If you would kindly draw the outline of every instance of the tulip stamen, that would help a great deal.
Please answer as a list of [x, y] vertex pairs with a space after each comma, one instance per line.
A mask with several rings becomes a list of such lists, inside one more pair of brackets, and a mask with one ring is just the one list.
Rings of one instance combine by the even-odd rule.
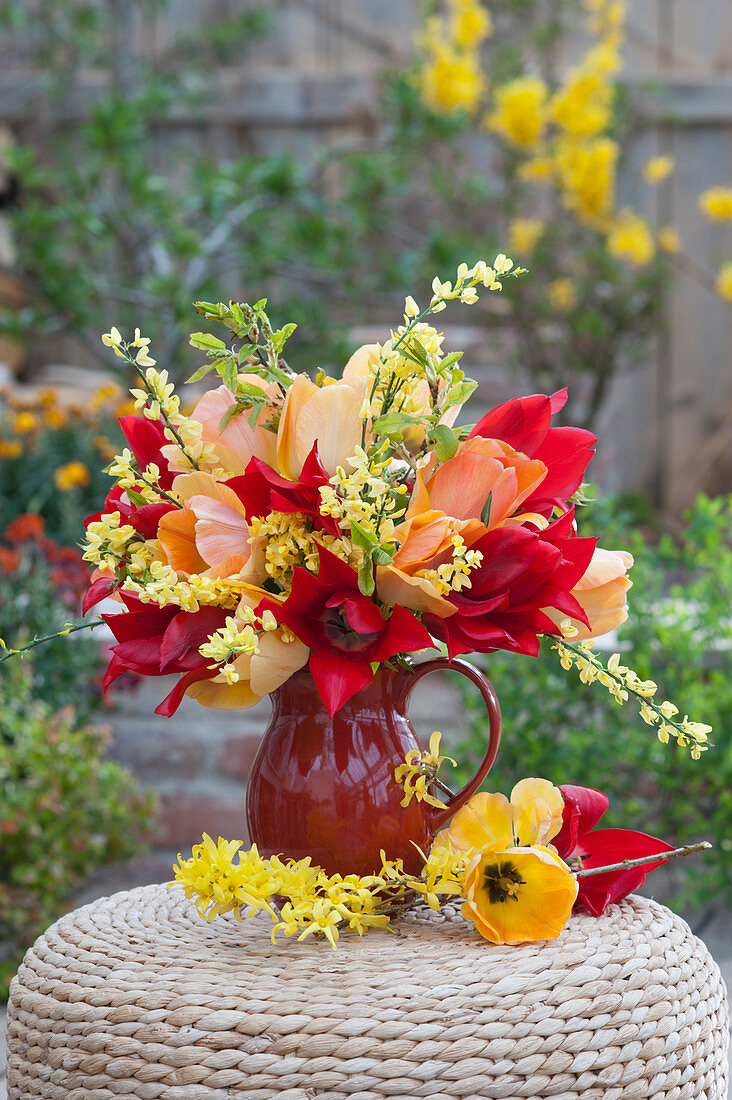
[[509, 861], [499, 861], [494, 864], [486, 867], [484, 873], [484, 882], [491, 904], [503, 903], [509, 900], [518, 901], [519, 887], [526, 884], [513, 864]]

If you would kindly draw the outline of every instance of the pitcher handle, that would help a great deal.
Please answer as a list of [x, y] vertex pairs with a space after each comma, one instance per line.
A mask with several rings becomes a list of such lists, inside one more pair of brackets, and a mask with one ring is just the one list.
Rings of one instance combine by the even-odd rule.
[[419, 680], [435, 671], [458, 671], [469, 679], [479, 690], [484, 701], [489, 720], [488, 748], [475, 774], [461, 790], [450, 797], [444, 809], [432, 809], [431, 826], [436, 833], [478, 789], [488, 774], [495, 760], [500, 742], [502, 725], [500, 707], [494, 690], [484, 675], [470, 663], [458, 658], [452, 660], [441, 657], [427, 660], [413, 666], [410, 671], [404, 670], [400, 703], [406, 711], [410, 697]]

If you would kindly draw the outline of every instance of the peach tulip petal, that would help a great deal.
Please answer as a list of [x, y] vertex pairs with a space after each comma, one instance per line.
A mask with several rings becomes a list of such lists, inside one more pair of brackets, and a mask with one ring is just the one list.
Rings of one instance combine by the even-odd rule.
[[[626, 574], [633, 563], [633, 556], [625, 551], [611, 551], [596, 547], [586, 572], [572, 590], [572, 594], [582, 607], [589, 621], [589, 627], [577, 619], [569, 620], [577, 632], [576, 637], [582, 640], [600, 637], [621, 625], [628, 617], [627, 593], [633, 584]], [[553, 609], [543, 609], [556, 626], [565, 621], [566, 617]]]
[[196, 545], [196, 517], [189, 507], [185, 507], [170, 512], [162, 516], [158, 528], [157, 537], [164, 552], [166, 561], [176, 572], [190, 574], [199, 574], [207, 568], [207, 564], [200, 554]]
[[587, 570], [575, 587], [575, 591], [584, 591], [599, 587], [613, 581], [626, 574], [633, 564], [633, 556], [627, 551], [611, 551], [597, 546]]
[[338, 466], [347, 466], [347, 459], [354, 455], [356, 447], [361, 444], [362, 424], [360, 414], [365, 388], [357, 389], [348, 384], [335, 383], [316, 391], [302, 406], [296, 419], [294, 429], [295, 439], [296, 475], [300, 473], [303, 463], [317, 441], [319, 458], [329, 475], [334, 475]]
[[380, 345], [376, 343], [370, 343], [362, 346], [355, 351], [347, 362], [342, 374], [342, 381], [360, 387], [364, 381], [373, 377], [374, 369], [380, 360]]
[[443, 513], [433, 510], [408, 519], [395, 530], [395, 537], [401, 544], [393, 562], [401, 569], [411, 572], [416, 568], [421, 568], [452, 549], [452, 537], [456, 532], [450, 518]]
[[[270, 465], [274, 465], [277, 443], [276, 434], [263, 426], [271, 416], [275, 406], [263, 409], [259, 414], [256, 424], [251, 426], [247, 412], [233, 417], [222, 432], [220, 428], [221, 420], [235, 401], [233, 393], [225, 386], [221, 386], [204, 394], [193, 410], [192, 419], [202, 423], [204, 442], [211, 443], [222, 466], [231, 474], [243, 474], [252, 457], [257, 457]], [[263, 380], [254, 375], [246, 375], [247, 380], [261, 387], [267, 393], [267, 387]]]
[[240, 556], [247, 560], [250, 553], [248, 545], [249, 529], [244, 513], [243, 507], [232, 492], [238, 506], [205, 496], [193, 496], [190, 501], [190, 507], [196, 518], [195, 530], [197, 548], [208, 565], [213, 566], [220, 564], [229, 556]]
[[295, 672], [302, 668], [308, 661], [310, 652], [309, 647], [297, 639], [291, 642], [283, 642], [278, 632], [270, 631], [259, 636], [259, 652], [252, 656], [250, 670], [250, 682], [253, 692], [261, 697], [270, 693], [280, 686]]
[[234, 500], [238, 501], [236, 494], [223, 483], [219, 481], [211, 474], [200, 471], [177, 475], [173, 483], [172, 491], [186, 504], [195, 496], [204, 496], [216, 499], [235, 507]]
[[380, 599], [389, 606], [402, 606], [416, 612], [429, 612], [443, 619], [455, 614], [456, 607], [439, 594], [433, 583], [426, 578], [411, 575], [392, 565], [376, 567], [376, 587]]
[[289, 388], [285, 400], [278, 429], [276, 448], [276, 462], [279, 470], [284, 476], [296, 480], [302, 468], [302, 461], [298, 461], [298, 453], [296, 429], [298, 420], [305, 402], [317, 392], [318, 388], [307, 375], [299, 374]]

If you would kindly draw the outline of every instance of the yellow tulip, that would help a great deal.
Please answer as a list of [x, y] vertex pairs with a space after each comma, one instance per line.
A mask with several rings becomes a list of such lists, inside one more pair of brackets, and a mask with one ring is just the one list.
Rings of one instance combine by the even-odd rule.
[[472, 921], [484, 939], [497, 944], [517, 944], [557, 938], [566, 924], [577, 896], [578, 884], [576, 877], [562, 860], [546, 847], [487, 848], [476, 855], [468, 867], [465, 882], [465, 901], [462, 908], [463, 916]]

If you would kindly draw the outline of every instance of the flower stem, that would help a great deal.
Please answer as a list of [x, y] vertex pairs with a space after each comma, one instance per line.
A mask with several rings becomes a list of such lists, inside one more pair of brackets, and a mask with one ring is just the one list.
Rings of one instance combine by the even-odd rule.
[[103, 620], [99, 619], [94, 621], [78, 624], [74, 626], [67, 626], [56, 632], [43, 636], [36, 636], [26, 645], [19, 648], [7, 648], [0, 638], [0, 644], [2, 651], [0, 654], [0, 663], [5, 661], [16, 655], [21, 655], [27, 651], [45, 642], [77, 632], [84, 630], [91, 630], [103, 624]]

